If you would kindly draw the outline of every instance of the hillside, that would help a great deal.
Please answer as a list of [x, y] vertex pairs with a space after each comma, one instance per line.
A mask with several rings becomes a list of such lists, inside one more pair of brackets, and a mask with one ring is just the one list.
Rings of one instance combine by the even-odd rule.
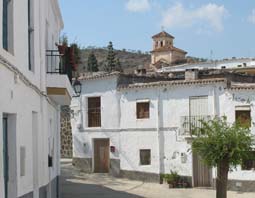
[[[116, 56], [120, 60], [121, 64], [122, 67], [125, 72], [133, 72], [135, 68], [142, 66], [148, 67], [150, 65], [151, 61], [151, 56], [149, 52], [144, 53], [144, 52], [132, 50], [128, 50], [122, 49], [124, 50], [115, 50]], [[78, 73], [82, 73], [87, 71], [87, 63], [89, 54], [93, 51], [97, 59], [99, 67], [99, 70], [103, 70], [104, 64], [105, 66], [105, 61], [107, 57], [107, 48], [101, 48], [89, 47], [81, 50], [81, 63], [78, 69]], [[186, 58], [185, 63], [206, 62], [207, 60], [208, 59], [193, 57], [187, 56]], [[180, 62], [179, 64], [183, 64], [184, 62]]]
[[[147, 66], [149, 65], [151, 61], [151, 57], [149, 53], [143, 53], [139, 51], [129, 50], [128, 51], [124, 49], [122, 50], [115, 50], [116, 56], [120, 60], [122, 67], [125, 71], [131, 71], [138, 66], [142, 65], [143, 66]], [[80, 72], [85, 72], [87, 67], [88, 55], [93, 51], [98, 61], [100, 71], [101, 69], [102, 71], [107, 55], [107, 48], [84, 48], [86, 49], [82, 49], [81, 56], [81, 63], [78, 70]]]

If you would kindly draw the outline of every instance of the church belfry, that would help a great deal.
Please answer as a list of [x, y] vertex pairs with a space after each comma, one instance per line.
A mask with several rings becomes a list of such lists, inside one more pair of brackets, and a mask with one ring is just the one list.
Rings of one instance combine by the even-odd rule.
[[178, 48], [174, 47], [173, 43], [174, 39], [174, 37], [168, 33], [164, 31], [161, 32], [157, 34], [152, 37], [153, 41], [153, 49], [151, 52], [151, 59], [152, 57], [151, 63], [152, 65], [162, 62], [165, 64], [169, 64], [169, 65], [173, 64], [177, 62], [185, 59], [185, 55], [188, 53]]

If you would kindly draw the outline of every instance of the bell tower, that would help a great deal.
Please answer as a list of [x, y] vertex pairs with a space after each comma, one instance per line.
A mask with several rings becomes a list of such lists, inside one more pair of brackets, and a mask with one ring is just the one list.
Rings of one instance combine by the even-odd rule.
[[173, 43], [174, 41], [174, 37], [166, 32], [164, 31], [163, 31], [159, 33], [153, 36], [152, 35], [153, 43], [153, 49], [151, 52], [151, 64], [153, 65], [159, 62], [162, 62], [169, 65], [173, 64], [178, 61], [184, 60], [187, 53], [183, 50], [176, 48]]

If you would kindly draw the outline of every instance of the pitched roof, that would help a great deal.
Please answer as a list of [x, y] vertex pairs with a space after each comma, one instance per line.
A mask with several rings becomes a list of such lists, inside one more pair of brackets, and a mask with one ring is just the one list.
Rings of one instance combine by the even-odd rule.
[[183, 85], [187, 85], [204, 84], [222, 83], [226, 83], [227, 82], [225, 78], [212, 78], [210, 79], [206, 79], [188, 80], [181, 80], [163, 81], [150, 82], [142, 83], [137, 83], [121, 85], [118, 86], [118, 90], [130, 89], [137, 88], [147, 88], [158, 87], [158, 86], [162, 87], [169, 86]]
[[170, 51], [176, 51], [187, 54], [187, 52], [181, 49], [171, 46], [166, 46], [168, 47], [165, 46], [163, 47], [162, 47], [155, 49], [152, 51], [150, 52], [155, 52]]
[[173, 36], [168, 33], [164, 31], [163, 31], [151, 37], [154, 38], [167, 37], [173, 38], [174, 40], [174, 36]]

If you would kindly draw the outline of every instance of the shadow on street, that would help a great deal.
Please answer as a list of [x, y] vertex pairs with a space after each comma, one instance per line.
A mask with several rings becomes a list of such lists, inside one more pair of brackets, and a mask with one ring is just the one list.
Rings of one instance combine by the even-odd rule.
[[75, 183], [67, 180], [69, 179], [61, 178], [61, 197], [64, 198], [141, 198], [143, 197], [139, 196], [120, 191], [116, 191], [109, 188], [104, 187], [100, 185], [88, 184]]

